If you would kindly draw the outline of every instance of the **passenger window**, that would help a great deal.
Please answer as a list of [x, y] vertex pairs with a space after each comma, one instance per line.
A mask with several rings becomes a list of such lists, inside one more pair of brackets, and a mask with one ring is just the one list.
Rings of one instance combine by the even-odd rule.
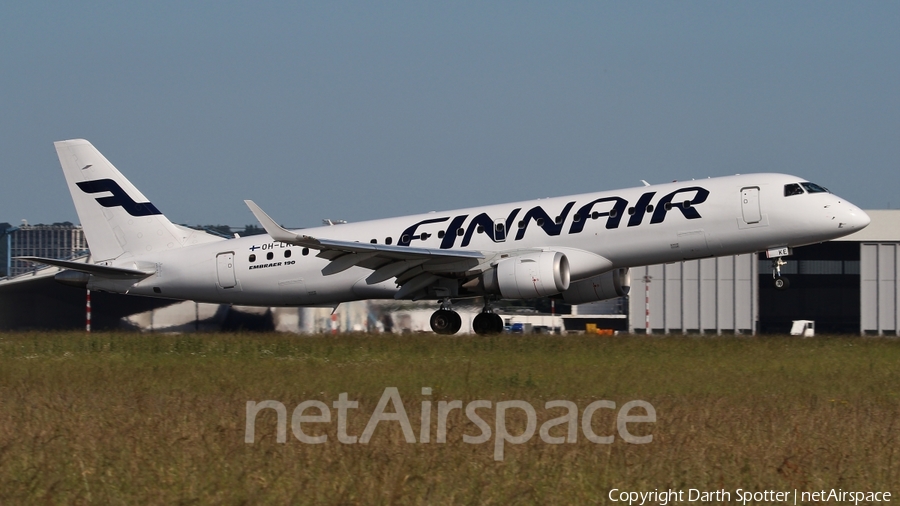
[[808, 182], [800, 183], [806, 190], [809, 194], [816, 193], [830, 193], [827, 189], [816, 184]]
[[254, 254], [250, 254], [249, 257], [249, 262], [251, 262], [251, 263], [256, 261], [256, 255]]
[[800, 185], [795, 183], [790, 184], [786, 184], [784, 188], [784, 196], [802, 195], [804, 192]]

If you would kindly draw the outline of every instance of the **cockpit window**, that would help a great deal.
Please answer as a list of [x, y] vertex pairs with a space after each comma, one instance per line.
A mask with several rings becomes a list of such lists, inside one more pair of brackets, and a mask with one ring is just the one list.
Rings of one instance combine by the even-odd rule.
[[800, 195], [804, 194], [804, 192], [800, 185], [801, 184], [794, 183], [790, 184], [786, 184], [784, 187], [784, 195], [787, 196]]
[[814, 183], [808, 182], [804, 182], [800, 184], [805, 188], [808, 193], [830, 193], [827, 189], [818, 185]]

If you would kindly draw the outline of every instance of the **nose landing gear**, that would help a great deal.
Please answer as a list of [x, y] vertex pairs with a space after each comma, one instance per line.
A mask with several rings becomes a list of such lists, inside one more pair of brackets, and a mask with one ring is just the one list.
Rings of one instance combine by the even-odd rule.
[[457, 312], [453, 311], [450, 307], [450, 300], [446, 298], [442, 299], [440, 309], [434, 312], [430, 320], [431, 328], [435, 333], [443, 335], [450, 335], [455, 334], [461, 329], [461, 318]]
[[776, 289], [781, 290], [785, 290], [789, 288], [790, 284], [788, 278], [781, 276], [781, 267], [787, 264], [781, 257], [777, 257], [772, 260], [773, 273], [774, 285]]

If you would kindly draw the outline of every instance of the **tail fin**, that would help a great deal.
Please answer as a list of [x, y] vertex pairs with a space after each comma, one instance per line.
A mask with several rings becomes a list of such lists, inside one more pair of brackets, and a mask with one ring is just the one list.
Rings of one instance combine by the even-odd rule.
[[79, 139], [54, 142], [54, 144], [94, 261], [98, 262], [175, 248], [183, 246], [191, 231], [173, 224], [96, 149], [86, 140]]

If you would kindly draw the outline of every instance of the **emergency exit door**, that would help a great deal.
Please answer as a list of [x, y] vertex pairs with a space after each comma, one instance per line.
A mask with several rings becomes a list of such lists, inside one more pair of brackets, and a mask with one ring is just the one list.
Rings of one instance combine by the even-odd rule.
[[227, 252], [225, 253], [220, 253], [217, 257], [217, 274], [219, 286], [226, 289], [235, 287], [234, 260], [234, 252]]
[[743, 219], [745, 223], [750, 224], [761, 222], [761, 215], [759, 199], [759, 187], [748, 187], [741, 190], [741, 206]]

